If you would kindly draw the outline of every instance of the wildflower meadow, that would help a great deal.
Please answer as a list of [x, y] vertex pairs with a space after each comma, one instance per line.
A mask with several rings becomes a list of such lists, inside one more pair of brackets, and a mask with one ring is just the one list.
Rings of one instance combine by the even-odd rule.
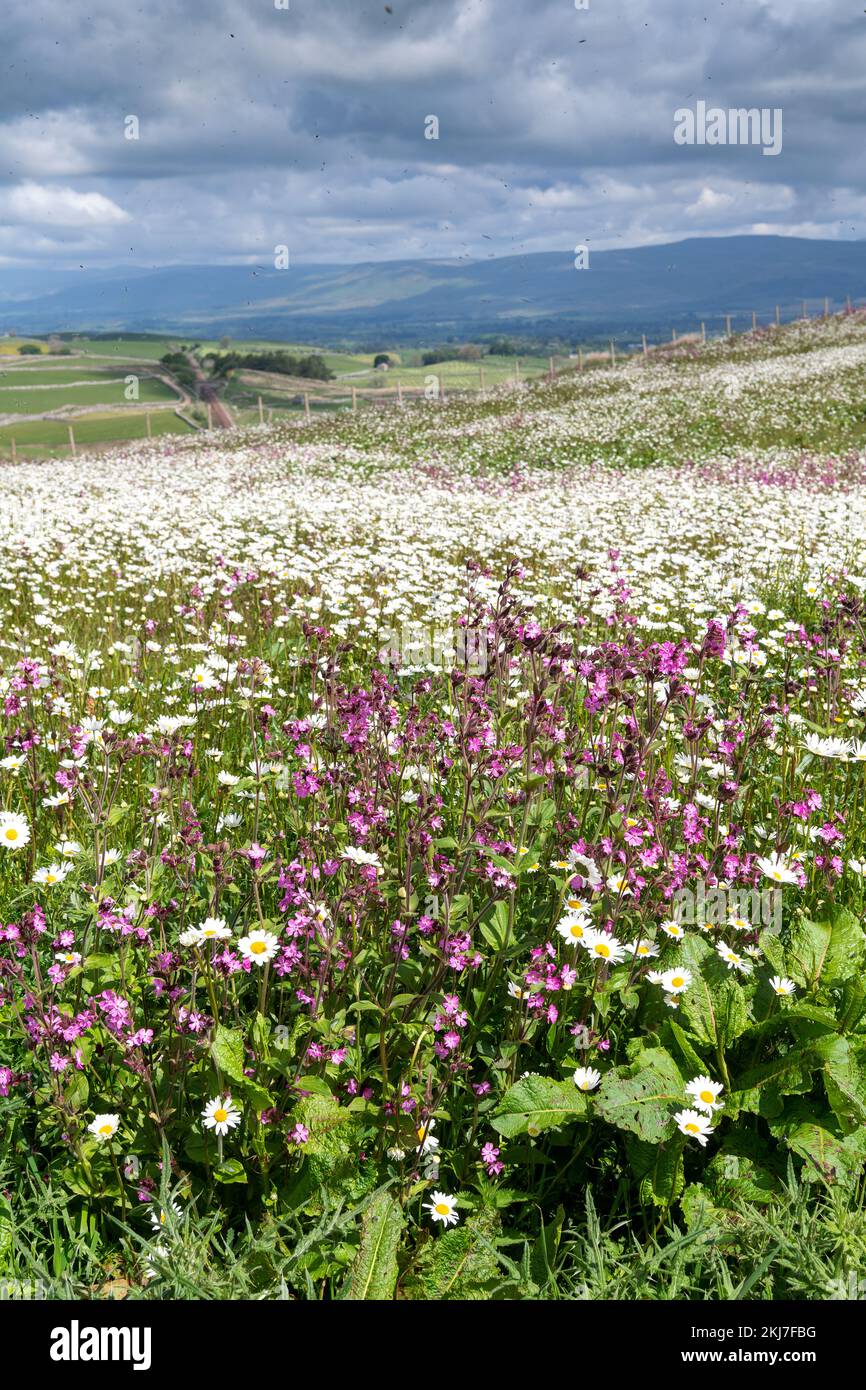
[[866, 987], [864, 777], [866, 770], [866, 314], [853, 312], [481, 394], [141, 445], [49, 464], [4, 464], [0, 537], [3, 733], [0, 782], [0, 1278], [59, 1297], [360, 1299], [851, 1298], [866, 1279]]

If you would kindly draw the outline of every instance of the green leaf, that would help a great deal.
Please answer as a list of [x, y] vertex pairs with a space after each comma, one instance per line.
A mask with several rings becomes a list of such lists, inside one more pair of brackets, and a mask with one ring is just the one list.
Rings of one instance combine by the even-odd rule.
[[829, 952], [831, 939], [831, 926], [827, 923], [814, 923], [801, 918], [794, 924], [787, 950], [788, 972], [799, 985], [811, 989], [816, 986], [820, 978]]
[[221, 1073], [234, 1081], [241, 1082], [246, 1080], [243, 1069], [244, 1051], [243, 1034], [238, 1030], [233, 1030], [217, 1024], [211, 1048], [213, 1060]]
[[493, 1245], [499, 1230], [499, 1215], [492, 1207], [486, 1207], [470, 1216], [464, 1225], [447, 1231], [428, 1242], [419, 1255], [415, 1269], [404, 1287], [409, 1298], [431, 1301], [462, 1301], [487, 1299], [494, 1288], [501, 1283], [502, 1275]]
[[823, 978], [828, 984], [840, 983], [858, 975], [862, 967], [866, 938], [857, 917], [846, 908], [838, 908], [832, 913], [830, 921], [831, 936], [824, 966]]
[[361, 1243], [346, 1282], [342, 1297], [352, 1301], [387, 1301], [393, 1298], [398, 1274], [397, 1253], [404, 1224], [403, 1212], [398, 1202], [387, 1192], [380, 1192], [375, 1196], [364, 1214], [361, 1235]]
[[576, 1088], [572, 1081], [566, 1082], [533, 1074], [520, 1080], [506, 1092], [496, 1114], [491, 1121], [493, 1128], [506, 1137], [510, 1138], [525, 1133], [534, 1134], [570, 1121], [585, 1118], [588, 1108], [586, 1096]]
[[685, 1105], [684, 1083], [679, 1070], [669, 1053], [664, 1048], [652, 1048], [642, 1053], [638, 1062], [629, 1066], [620, 1066], [607, 1073], [597, 1094], [596, 1108], [599, 1114], [611, 1124], [631, 1132], [649, 1143], [658, 1143], [670, 1138], [676, 1129], [671, 1110], [673, 1104]]
[[212, 1170], [215, 1180], [224, 1184], [244, 1184], [248, 1181], [243, 1167], [238, 1159], [226, 1159]]
[[627, 1154], [633, 1172], [639, 1181], [640, 1200], [643, 1204], [667, 1207], [679, 1196], [683, 1186], [683, 1151], [685, 1139], [680, 1142], [672, 1141], [668, 1144], [648, 1143], [629, 1135], [626, 1141]]
[[862, 1055], [856, 1052], [847, 1039], [838, 1036], [830, 1038], [822, 1038], [813, 1047], [823, 1069], [826, 1090], [829, 1103], [841, 1126], [848, 1132], [859, 1125], [866, 1124], [866, 1069]]
[[675, 1021], [671, 1020], [670, 1025], [671, 1031], [686, 1065], [690, 1069], [691, 1077], [705, 1074], [708, 1065], [701, 1058], [692, 1045], [686, 1033]]

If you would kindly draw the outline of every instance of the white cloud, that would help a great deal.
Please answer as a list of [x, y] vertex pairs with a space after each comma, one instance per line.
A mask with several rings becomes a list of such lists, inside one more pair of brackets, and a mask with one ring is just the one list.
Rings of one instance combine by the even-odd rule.
[[79, 192], [73, 188], [26, 182], [0, 192], [0, 218], [3, 222], [46, 227], [103, 227], [129, 222], [131, 217], [110, 198], [98, 192]]

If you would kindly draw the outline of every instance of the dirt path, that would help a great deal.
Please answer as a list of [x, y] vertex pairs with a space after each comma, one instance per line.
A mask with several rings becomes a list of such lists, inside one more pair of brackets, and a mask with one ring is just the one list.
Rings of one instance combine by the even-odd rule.
[[187, 354], [187, 359], [195, 375], [199, 390], [199, 397], [205, 407], [210, 406], [213, 424], [218, 428], [235, 429], [235, 420], [229, 408], [220, 398], [215, 388], [208, 380], [200, 365], [191, 354]]

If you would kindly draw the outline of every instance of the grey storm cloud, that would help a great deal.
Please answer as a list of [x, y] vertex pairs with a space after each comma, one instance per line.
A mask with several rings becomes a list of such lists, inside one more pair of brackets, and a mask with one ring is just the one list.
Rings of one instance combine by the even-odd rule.
[[[287, 0], [162, 0], [118, 5], [116, 0], [7, 0], [0, 72], [0, 264], [56, 266], [257, 260], [286, 243], [297, 262], [475, 256], [565, 247], [633, 245], [685, 236], [764, 231], [827, 237], [861, 237], [866, 211], [862, 77], [866, 55], [866, 13], [851, 0], [589, 0], [585, 9], [568, 0]], [[782, 109], [784, 140], [777, 159], [752, 146], [677, 145], [673, 138], [675, 111], [702, 101], [710, 106]], [[425, 139], [425, 118], [439, 121], [439, 139]], [[129, 116], [138, 121], [138, 140], [124, 137]]]

